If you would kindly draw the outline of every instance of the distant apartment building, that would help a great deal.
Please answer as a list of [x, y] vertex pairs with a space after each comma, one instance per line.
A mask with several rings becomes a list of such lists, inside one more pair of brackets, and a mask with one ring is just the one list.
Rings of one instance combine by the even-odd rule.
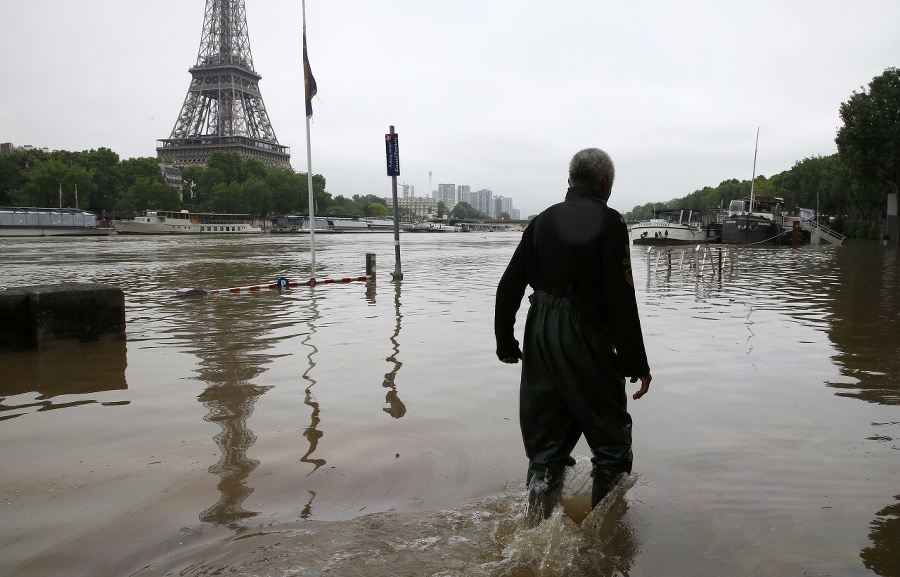
[[166, 183], [174, 188], [181, 188], [183, 184], [182, 174], [179, 167], [163, 163], [160, 163], [159, 166]]
[[406, 198], [415, 197], [414, 186], [404, 183], [399, 185], [401, 189], [402, 193], [402, 198]]
[[438, 185], [438, 189], [433, 192], [435, 202], [443, 202], [448, 211], [454, 207], [458, 201], [457, 198], [457, 189], [455, 184], [451, 183], [443, 183]]
[[477, 210], [493, 218], [495, 217], [493, 202], [493, 197], [491, 189], [481, 189], [471, 194], [471, 199], [470, 204]]
[[[398, 202], [398, 210], [401, 216], [409, 215], [414, 218], [430, 218], [437, 213], [437, 200], [432, 198], [409, 196], [396, 199]], [[385, 202], [391, 213], [393, 204], [393, 199], [386, 197]]]
[[465, 202], [471, 204], [470, 197], [471, 191], [471, 187], [468, 185], [458, 185], [457, 188], [456, 202]]
[[35, 150], [39, 150], [45, 153], [49, 153], [52, 151], [46, 147], [41, 148], [37, 148], [31, 145], [17, 146], [9, 142], [0, 144], [0, 154], [10, 154], [13, 152], [25, 152]]
[[[496, 196], [493, 201], [494, 205], [494, 218], [500, 218], [501, 214], [505, 212], [509, 214], [511, 219], [518, 219], [514, 217], [513, 202], [511, 198], [500, 196]], [[519, 211], [515, 211], [515, 215], [519, 213]]]

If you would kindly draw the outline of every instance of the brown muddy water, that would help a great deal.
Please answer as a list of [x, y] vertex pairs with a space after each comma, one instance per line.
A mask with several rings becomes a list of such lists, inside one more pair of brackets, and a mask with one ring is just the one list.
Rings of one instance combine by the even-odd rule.
[[120, 285], [126, 296], [127, 342], [0, 356], [0, 574], [39, 576], [361, 575], [370, 576], [813, 576], [900, 575], [900, 335], [900, 258], [880, 244], [739, 250], [718, 277], [705, 266], [700, 278], [678, 266], [649, 272], [645, 250], [634, 247], [635, 280], [654, 380], [649, 395], [630, 405], [635, 423], [635, 473], [613, 497], [587, 516], [589, 452], [582, 442], [566, 485], [565, 507], [535, 529], [522, 522], [524, 458], [517, 421], [518, 366], [503, 365], [495, 358], [492, 325], [494, 288], [520, 237], [517, 233], [401, 235], [403, 280], [393, 284], [394, 250], [392, 234], [316, 236], [319, 278], [363, 275], [366, 252], [378, 255], [377, 281], [211, 297], [176, 298], [177, 288], [220, 288], [310, 277], [308, 237], [205, 238], [0, 239], [0, 286], [88, 281]]

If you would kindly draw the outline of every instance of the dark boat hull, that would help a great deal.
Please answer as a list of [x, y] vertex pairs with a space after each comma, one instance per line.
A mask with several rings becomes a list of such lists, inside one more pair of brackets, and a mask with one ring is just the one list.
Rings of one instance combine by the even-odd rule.
[[781, 227], [775, 221], [763, 218], [751, 216], [734, 216], [726, 217], [722, 225], [722, 244], [778, 244], [783, 231]]

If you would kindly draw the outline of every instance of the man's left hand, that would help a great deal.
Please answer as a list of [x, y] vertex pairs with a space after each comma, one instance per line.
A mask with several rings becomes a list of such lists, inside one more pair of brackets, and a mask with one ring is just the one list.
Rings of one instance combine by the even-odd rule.
[[630, 379], [630, 383], [634, 383], [640, 380], [641, 382], [641, 388], [633, 395], [633, 399], [636, 400], [640, 398], [648, 392], [650, 383], [652, 379], [651, 373], [646, 373], [648, 374], [638, 377], [633, 375]]

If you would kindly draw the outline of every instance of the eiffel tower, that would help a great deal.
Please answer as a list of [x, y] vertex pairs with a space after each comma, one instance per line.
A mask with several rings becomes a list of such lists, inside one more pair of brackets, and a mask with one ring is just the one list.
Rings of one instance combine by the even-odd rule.
[[211, 154], [218, 151], [238, 152], [242, 157], [256, 159], [268, 165], [290, 168], [290, 149], [279, 144], [266, 111], [258, 84], [261, 77], [254, 69], [248, 35], [244, 0], [207, 0], [202, 35], [196, 64], [189, 70], [192, 79], [179, 116], [169, 138], [158, 140], [157, 157], [175, 166], [206, 165]]

